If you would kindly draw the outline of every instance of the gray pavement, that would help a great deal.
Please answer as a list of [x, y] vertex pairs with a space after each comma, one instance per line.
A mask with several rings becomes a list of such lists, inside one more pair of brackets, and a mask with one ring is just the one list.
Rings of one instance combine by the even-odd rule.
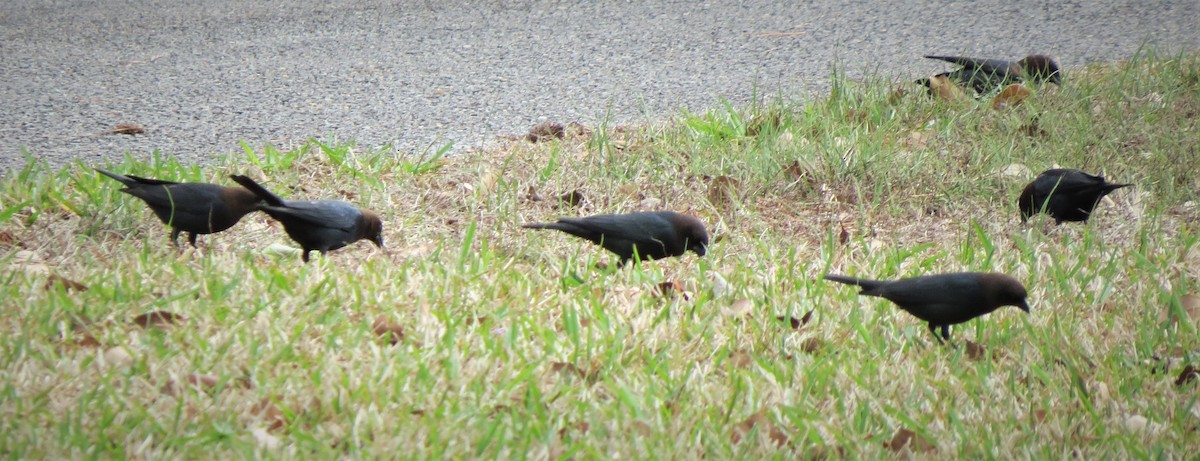
[[[404, 152], [453, 141], [461, 150], [494, 141], [498, 135], [522, 133], [540, 120], [625, 123], [654, 120], [717, 105], [721, 97], [739, 105], [758, 95], [806, 98], [826, 88], [832, 62], [841, 61], [851, 77], [868, 73], [911, 79], [945, 68], [920, 56], [931, 52], [1018, 58], [1034, 52], [1056, 55], [1068, 69], [1094, 61], [1128, 58], [1142, 46], [1171, 51], [1200, 49], [1200, 4], [1196, 1], [1037, 2], [1004, 0], [962, 1], [787, 2], [760, 0], [712, 2], [672, 1], [383, 1], [63, 0], [0, 2], [0, 170], [22, 165], [23, 150], [58, 166], [77, 158], [91, 164], [119, 160], [126, 152], [143, 159], [156, 150], [200, 163], [240, 150], [240, 142], [288, 147], [311, 137], [356, 140], [360, 146], [394, 145]], [[146, 134], [133, 136], [103, 134], [120, 122], [145, 126]]]

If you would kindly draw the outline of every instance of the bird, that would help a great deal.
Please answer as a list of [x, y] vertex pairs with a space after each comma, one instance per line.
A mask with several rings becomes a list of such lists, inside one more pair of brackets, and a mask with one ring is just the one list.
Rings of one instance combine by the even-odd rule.
[[1023, 189], [1018, 201], [1022, 223], [1043, 210], [1059, 224], [1065, 221], [1086, 222], [1102, 198], [1115, 190], [1134, 185], [1107, 182], [1104, 177], [1072, 169], [1051, 169], [1043, 172]]
[[329, 251], [338, 249], [360, 240], [371, 240], [378, 248], [383, 248], [382, 221], [379, 216], [369, 211], [360, 209], [344, 201], [332, 200], [309, 201], [295, 200], [284, 200], [250, 178], [242, 175], [230, 175], [231, 179], [240, 184], [263, 200], [258, 209], [279, 221], [289, 236], [302, 247], [302, 260], [308, 263], [310, 251], [316, 250], [323, 255]]
[[[1027, 81], [1034, 82], [1049, 82], [1060, 86], [1062, 79], [1062, 73], [1058, 61], [1048, 55], [1030, 55], [1016, 62], [999, 59], [987, 59], [953, 56], [926, 55], [925, 58], [945, 61], [962, 66], [958, 69], [938, 74], [934, 77], [946, 77], [962, 86], [972, 88], [975, 93], [982, 95], [1008, 84]], [[932, 79], [921, 79], [916, 82], [932, 89]]]
[[[915, 277], [892, 281], [863, 279], [828, 273], [824, 278], [831, 281], [861, 287], [860, 295], [880, 297], [887, 299], [912, 315], [927, 322], [929, 330], [941, 342], [950, 340], [949, 326], [965, 322], [984, 315], [1004, 306], [1015, 306], [1028, 313], [1027, 292], [1024, 286], [1011, 276], [999, 273], [957, 272]], [[939, 338], [937, 329], [942, 333]]]
[[701, 256], [705, 255], [710, 240], [704, 224], [694, 216], [668, 211], [607, 214], [578, 218], [560, 217], [557, 222], [523, 224], [524, 229], [555, 229], [596, 243], [620, 257], [620, 265], [624, 264], [636, 256], [638, 261], [651, 260], [683, 255], [690, 250]]
[[195, 248], [197, 236], [201, 234], [210, 234], [223, 231], [233, 226], [245, 215], [256, 211], [261, 201], [253, 192], [241, 187], [230, 187], [207, 183], [183, 183], [118, 174], [98, 168], [93, 168], [98, 172], [122, 183], [125, 187], [120, 191], [143, 200], [163, 223], [172, 228], [171, 237], [174, 246], [178, 248], [178, 236], [183, 232], [188, 232], [188, 242]]

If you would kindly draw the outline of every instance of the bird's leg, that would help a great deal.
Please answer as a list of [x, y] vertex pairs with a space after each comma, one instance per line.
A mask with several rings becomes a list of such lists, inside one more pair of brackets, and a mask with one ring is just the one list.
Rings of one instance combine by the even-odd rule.
[[182, 231], [178, 228], [174, 228], [172, 231], [171, 236], [172, 242], [174, 247], [179, 248], [178, 239], [179, 236]]
[[[938, 341], [939, 344], [948, 344], [950, 339], [949, 332], [949, 325], [937, 325], [931, 322], [928, 325], [929, 331], [933, 334]], [[939, 336], [938, 331], [939, 326], [941, 330], [941, 334]]]
[[189, 238], [189, 242], [193, 248], [198, 248], [196, 243], [197, 235], [197, 234], [193, 232], [188, 232]]
[[310, 250], [308, 249], [302, 249], [302, 260], [304, 263], [308, 263], [310, 258], [309, 257]]

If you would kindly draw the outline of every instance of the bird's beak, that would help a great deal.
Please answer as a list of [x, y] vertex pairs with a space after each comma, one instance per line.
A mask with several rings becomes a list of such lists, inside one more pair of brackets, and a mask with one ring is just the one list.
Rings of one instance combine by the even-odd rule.
[[1030, 309], [1028, 305], [1025, 301], [1021, 301], [1016, 307], [1017, 307], [1029, 314], [1030, 310]]
[[705, 256], [706, 254], [706, 246], [704, 245], [695, 245], [690, 249], [700, 256]]
[[378, 248], [383, 248], [383, 239], [382, 235], [380, 235], [375, 238], [371, 240], [374, 244], [376, 244]]

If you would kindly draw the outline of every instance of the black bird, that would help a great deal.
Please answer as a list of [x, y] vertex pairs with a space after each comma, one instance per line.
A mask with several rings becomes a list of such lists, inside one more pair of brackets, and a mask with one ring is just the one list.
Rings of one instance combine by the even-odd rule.
[[[940, 60], [959, 65], [959, 69], [939, 74], [934, 77], [946, 77], [962, 86], [972, 88], [977, 94], [986, 94], [1007, 84], [1027, 81], [1032, 82], [1048, 82], [1061, 85], [1062, 75], [1059, 63], [1053, 58], [1045, 55], [1031, 55], [1016, 62], [999, 59], [986, 59], [952, 56], [941, 56], [927, 55], [926, 58]], [[931, 88], [930, 79], [921, 79], [916, 82]]]
[[940, 274], [889, 281], [866, 280], [833, 274], [826, 275], [824, 279], [846, 284], [859, 286], [861, 295], [881, 297], [891, 301], [912, 315], [927, 322], [929, 330], [937, 337], [937, 328], [941, 330], [939, 341], [950, 339], [949, 326], [965, 322], [989, 313], [1003, 306], [1015, 306], [1028, 313], [1030, 308], [1026, 302], [1027, 293], [1025, 287], [1017, 280], [1007, 275], [996, 273], [965, 272]]
[[1052, 169], [1043, 172], [1025, 187], [1018, 200], [1022, 223], [1043, 210], [1059, 224], [1065, 221], [1087, 221], [1101, 199], [1116, 189], [1131, 186], [1132, 184], [1109, 183], [1101, 176], [1089, 174], [1078, 170], [1068, 169]]
[[521, 227], [532, 229], [556, 229], [600, 245], [619, 256], [623, 265], [636, 254], [640, 260], [650, 260], [682, 255], [689, 250], [701, 256], [705, 256], [709, 238], [703, 222], [695, 217], [670, 211], [599, 215], [581, 218], [560, 218], [557, 222], [525, 224]]
[[246, 176], [231, 175], [232, 179], [251, 191], [264, 201], [259, 209], [280, 222], [289, 236], [302, 247], [302, 261], [309, 262], [309, 252], [315, 250], [323, 254], [361, 240], [369, 240], [381, 248], [383, 247], [382, 222], [378, 216], [370, 211], [362, 210], [344, 201], [330, 200], [312, 201], [284, 200]]
[[121, 175], [95, 167], [96, 171], [120, 182], [125, 186], [121, 191], [143, 200], [162, 222], [172, 228], [171, 238], [174, 245], [178, 247], [178, 237], [181, 232], [188, 232], [188, 242], [195, 248], [198, 234], [209, 234], [223, 231], [233, 226], [245, 215], [256, 210], [261, 201], [255, 194], [241, 187], [229, 187], [206, 183], [183, 183]]

